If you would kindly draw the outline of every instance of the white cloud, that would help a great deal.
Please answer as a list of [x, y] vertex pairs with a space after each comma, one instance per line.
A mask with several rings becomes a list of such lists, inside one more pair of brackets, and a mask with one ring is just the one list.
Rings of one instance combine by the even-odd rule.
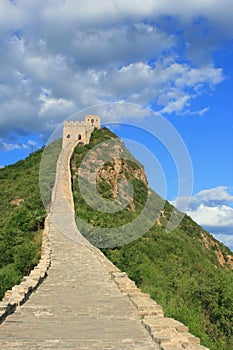
[[193, 0], [186, 2], [179, 0], [172, 2], [169, 0], [160, 0], [155, 2], [154, 0], [147, 0], [143, 2], [139, 0], [128, 0], [127, 2], [123, 0], [99, 0], [95, 3], [91, 0], [81, 1], [83, 0], [50, 0], [47, 4], [38, 0], [31, 1], [27, 0], [15, 2], [17, 6], [12, 6], [9, 0], [2, 0], [0, 6], [1, 19], [6, 26], [7, 21], [4, 17], [4, 12], [8, 11], [10, 20], [14, 19], [17, 24], [21, 24], [23, 19], [30, 23], [32, 22], [31, 16], [27, 16], [29, 12], [33, 14], [37, 12], [40, 19], [46, 21], [50, 20], [52, 24], [56, 23], [63, 24], [62, 28], [71, 22], [73, 24], [78, 22], [79, 26], [94, 23], [95, 25], [105, 23], [106, 24], [114, 21], [125, 20], [129, 18], [141, 18], [146, 16], [152, 18], [159, 15], [164, 14], [181, 17], [186, 20], [201, 15], [221, 23], [230, 20], [233, 6], [231, 0], [223, 0], [221, 3], [217, 0]]
[[37, 143], [33, 140], [30, 140], [29, 138], [28, 142], [28, 146], [33, 148], [36, 147], [37, 147]]
[[39, 146], [37, 142], [33, 140], [29, 139], [26, 143], [21, 140], [20, 141], [16, 140], [13, 140], [16, 142], [4, 142], [0, 137], [0, 151], [6, 151], [23, 150], [30, 150], [32, 151], [38, 148]]
[[[195, 221], [217, 237], [219, 235], [224, 241], [228, 246], [227, 242], [233, 239], [233, 198], [232, 189], [223, 185], [218, 187], [201, 191], [192, 197], [191, 196], [189, 208], [186, 212]], [[172, 202], [178, 209], [182, 211], [186, 204], [189, 199], [184, 197], [182, 197]]]
[[110, 118], [111, 123], [117, 122], [115, 123], [117, 123], [114, 127], [113, 124], [108, 125], [110, 128], [116, 130], [114, 129], [120, 128], [118, 124], [119, 120], [131, 120], [132, 118], [137, 119], [141, 119], [147, 117], [152, 117], [156, 116], [156, 114], [152, 109], [148, 107], [144, 107], [140, 105], [131, 103], [125, 103], [124, 101], [120, 101], [117, 103], [110, 104], [106, 104], [103, 109], [102, 105], [94, 107], [92, 112], [92, 110], [91, 109], [90, 113], [94, 113], [94, 111], [96, 111], [98, 115], [98, 108], [100, 108], [101, 114], [102, 112], [101, 116], [105, 122], [108, 122]]
[[232, 231], [232, 235], [233, 233], [233, 208], [230, 207], [226, 205], [211, 206], [203, 205], [205, 204], [201, 204], [196, 208], [198, 209], [194, 210], [187, 211], [187, 214], [191, 216], [194, 220], [203, 226], [207, 227], [211, 227], [218, 228], [216, 227], [226, 228], [226, 229], [230, 227]]
[[[215, 67], [212, 55], [222, 45], [233, 38], [233, 0], [191, 0], [187, 2], [164, 0], [99, 0], [95, 2], [91, 0], [52, 0], [48, 1], [32, 0], [17, 1], [0, 0], [0, 61], [2, 69], [0, 71], [0, 137], [0, 148], [6, 150], [35, 147], [34, 141], [22, 142], [20, 136], [33, 133], [44, 139], [64, 119], [77, 110], [106, 102], [123, 101], [142, 104], [146, 109], [141, 109], [131, 104], [127, 112], [119, 107], [105, 116], [113, 121], [122, 116], [128, 118], [133, 115], [140, 119], [147, 114], [152, 115], [150, 108], [152, 104], [158, 112], [197, 115], [202, 115], [208, 111], [208, 106], [200, 106], [196, 112], [192, 107], [192, 102], [201, 95], [214, 89], [225, 77], [221, 67]], [[189, 213], [198, 221], [209, 227], [222, 228], [221, 235], [230, 232], [233, 200], [229, 189], [224, 186], [200, 192], [192, 198]], [[13, 133], [16, 138], [13, 142], [9, 138]], [[180, 205], [187, 200], [180, 198]], [[220, 214], [225, 219], [221, 221]]]
[[[148, 1], [99, 0], [97, 4], [90, 0], [53, 0], [46, 2], [35, 0], [14, 1], [2, 0], [0, 4], [0, 46], [1, 56], [0, 87], [0, 132], [2, 137], [6, 137], [12, 132], [16, 134], [21, 130], [27, 133], [35, 132], [46, 135], [63, 119], [75, 111], [91, 105], [112, 101], [123, 101], [139, 103], [143, 105], [157, 105], [157, 109], [166, 113], [191, 114], [202, 114], [208, 110], [208, 106], [204, 106], [197, 112], [192, 110], [192, 101], [201, 94], [218, 85], [224, 78], [221, 68], [216, 68], [211, 60], [198, 66], [186, 61], [186, 52], [199, 51], [199, 56], [204, 51], [212, 52], [222, 41], [222, 37], [228, 39], [233, 36], [233, 26], [230, 14], [232, 0], [225, 0], [225, 5], [216, 0], [191, 1], [187, 4], [180, 0], [173, 3], [167, 0], [160, 1], [146, 0]], [[206, 37], [210, 44], [205, 46], [205, 50], [196, 50], [199, 37], [195, 36], [196, 30], [203, 24], [199, 18], [206, 17], [205, 25], [214, 25], [214, 33], [216, 39]], [[164, 15], [173, 16], [167, 26]], [[177, 28], [183, 34], [177, 35]], [[47, 90], [48, 96], [42, 94]]]
[[41, 104], [40, 108], [39, 113], [38, 112], [39, 117], [50, 117], [50, 118], [54, 115], [58, 116], [59, 115], [63, 116], [71, 113], [74, 109], [74, 102], [63, 98], [53, 98], [51, 95], [51, 90], [42, 87], [42, 91], [39, 97], [39, 100]]
[[220, 233], [212, 233], [213, 236], [219, 241], [223, 243], [228, 247], [230, 248], [233, 253], [233, 234], [229, 235]]
[[191, 97], [192, 96], [185, 95], [187, 96], [183, 96], [175, 100], [170, 101], [162, 110], [161, 112], [164, 113], [181, 112], [188, 104], [189, 106], [189, 101]]
[[197, 115], [202, 116], [209, 111], [209, 107], [205, 107], [200, 110], [195, 111], [191, 111], [187, 109], [184, 113], [185, 114], [193, 115]]
[[225, 186], [218, 186], [218, 187], [206, 190], [203, 190], [199, 192], [196, 196], [200, 200], [204, 200], [210, 203], [225, 203], [231, 201], [233, 202], [233, 195], [231, 194], [232, 190], [229, 188]]
[[[218, 187], [200, 191], [195, 195], [189, 199], [190, 203], [189, 206], [190, 210], [195, 210], [201, 205], [211, 207], [226, 205], [229, 203], [233, 203], [233, 200], [232, 189], [226, 186], [218, 186]], [[183, 197], [181, 197], [175, 200], [173, 202], [179, 210], [182, 210], [183, 206], [183, 202], [186, 203], [187, 198]]]

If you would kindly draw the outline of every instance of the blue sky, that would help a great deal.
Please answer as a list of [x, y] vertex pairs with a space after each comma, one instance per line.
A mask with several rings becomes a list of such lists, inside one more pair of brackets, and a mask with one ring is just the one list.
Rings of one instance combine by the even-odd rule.
[[[156, 116], [160, 115], [175, 127], [185, 144], [192, 160], [193, 172], [193, 191], [188, 214], [233, 249], [233, 71], [232, 67], [233, 57], [233, 0], [197, 0], [193, 1], [149, 0], [96, 0], [51, 0], [47, 2], [38, 0], [0, 0], [0, 104], [0, 167], [16, 162], [45, 144], [50, 135], [62, 121], [77, 111], [99, 104], [121, 102], [137, 104], [143, 107], [144, 113], [140, 109], [103, 114], [103, 122], [107, 124], [114, 122], [137, 124], [144, 129], [156, 123]], [[166, 197], [174, 203], [178, 193], [177, 172], [171, 154], [167, 154], [158, 142], [132, 128], [122, 127], [115, 128], [119, 136], [139, 141], [152, 151], [161, 163], [166, 179]], [[157, 188], [156, 176], [150, 168], [148, 174], [152, 187]], [[186, 198], [180, 198], [178, 204], [181, 210]]]

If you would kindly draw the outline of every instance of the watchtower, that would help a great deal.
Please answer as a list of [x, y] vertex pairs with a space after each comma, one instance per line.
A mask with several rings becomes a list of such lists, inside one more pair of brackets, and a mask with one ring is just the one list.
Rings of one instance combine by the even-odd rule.
[[100, 129], [100, 117], [96, 115], [86, 115], [84, 119], [84, 121], [66, 121], [64, 122], [63, 131], [63, 148], [72, 143], [75, 141], [85, 144], [89, 144], [91, 134], [94, 129]]
[[91, 127], [95, 129], [100, 129], [100, 117], [96, 115], [86, 115], [85, 118], [85, 123], [87, 127]]

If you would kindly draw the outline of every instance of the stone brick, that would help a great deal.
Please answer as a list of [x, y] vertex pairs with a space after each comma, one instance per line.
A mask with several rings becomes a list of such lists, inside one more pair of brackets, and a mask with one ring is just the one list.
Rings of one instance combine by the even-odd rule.
[[[73, 135], [63, 142], [63, 148], [58, 160], [56, 178], [52, 196], [50, 212], [46, 218], [42, 244], [42, 255], [40, 261], [29, 276], [24, 277], [21, 283], [5, 293], [3, 300], [0, 304], [0, 322], [4, 323], [0, 328], [0, 349], [37, 350], [41, 349], [120, 350], [209, 350], [199, 344], [199, 339], [188, 332], [188, 328], [181, 323], [170, 318], [164, 317], [162, 307], [139, 289], [126, 273], [122, 272], [111, 263], [97, 248], [92, 246], [79, 232], [74, 221], [74, 206], [71, 188], [70, 159], [77, 140], [77, 131], [86, 128], [82, 141], [89, 142], [90, 130], [94, 127], [99, 127], [99, 121], [97, 117], [94, 125], [93, 116], [86, 116], [85, 122], [71, 126], [67, 124], [64, 128], [64, 137], [71, 128]], [[7, 316], [10, 322], [3, 322]], [[27, 304], [21, 304], [28, 298]]]

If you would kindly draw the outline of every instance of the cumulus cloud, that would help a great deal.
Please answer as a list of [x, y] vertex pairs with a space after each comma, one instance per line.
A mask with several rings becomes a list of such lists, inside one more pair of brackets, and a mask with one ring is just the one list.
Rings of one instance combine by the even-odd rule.
[[[107, 110], [103, 116], [104, 122], [115, 121], [120, 118], [154, 116], [158, 113], [168, 114], [175, 113], [203, 116], [208, 110], [208, 105], [201, 106], [199, 110], [193, 110], [192, 105], [193, 101], [204, 93], [213, 91], [225, 78], [221, 67], [216, 67], [213, 60], [213, 53], [228, 40], [233, 39], [233, 0], [198, 0], [186, 2], [179, 0], [172, 2], [168, 0], [127, 0], [99, 0], [95, 2], [91, 0], [50, 0], [49, 2], [37, 0], [0, 0], [0, 61], [2, 69], [0, 71], [0, 150], [27, 149], [36, 147], [34, 140], [22, 141], [22, 136], [33, 134], [44, 139], [54, 130], [61, 121], [78, 110], [107, 102], [124, 101], [143, 105], [143, 108], [130, 104], [127, 112], [120, 103], [115, 110]], [[223, 186], [201, 192], [191, 198], [188, 214], [212, 232], [217, 228], [219, 234], [224, 235], [232, 232], [232, 190]], [[176, 203], [181, 208], [187, 202], [187, 198], [180, 198]]]
[[28, 140], [28, 142], [26, 143], [21, 142], [19, 143], [7, 143], [0, 140], [0, 151], [9, 151], [26, 149], [35, 150], [37, 147], [37, 143], [33, 140]]
[[218, 0], [192, 0], [187, 3], [182, 0], [178, 0], [174, 3], [169, 0], [160, 0], [155, 2], [154, 0], [148, 0], [144, 3], [139, 0], [128, 0], [127, 2], [123, 0], [99, 0], [97, 4], [90, 0], [83, 1], [81, 0], [50, 0], [48, 4], [37, 0], [31, 2], [30, 0], [18, 1], [1, 0], [1, 19], [6, 27], [8, 22], [2, 13], [9, 10], [9, 18], [15, 20], [16, 24], [22, 24], [23, 20], [30, 24], [34, 20], [28, 15], [28, 11], [33, 14], [37, 12], [40, 19], [45, 21], [50, 20], [52, 24], [57, 23], [61, 24], [64, 29], [69, 23], [73, 24], [77, 23], [81, 26], [92, 25], [99, 25], [122, 21], [139, 19], [146, 16], [150, 18], [154, 18], [154, 16], [163, 15], [179, 16], [185, 20], [202, 15], [202, 16], [219, 22], [226, 26], [226, 21], [230, 22], [233, 5], [231, 0], [225, 0], [220, 3]]
[[178, 209], [182, 211], [186, 204], [188, 200], [190, 200], [189, 208], [185, 212], [195, 221], [217, 237], [221, 237], [221, 241], [223, 238], [226, 245], [228, 241], [233, 241], [233, 189], [225, 186], [218, 186], [218, 187], [206, 190], [201, 191], [195, 195], [190, 199], [183, 197], [179, 198], [175, 201], [172, 202]]
[[224, 229], [225, 233], [227, 231], [226, 230], [233, 234], [233, 208], [230, 207], [226, 205], [222, 205], [210, 206], [202, 204], [200, 204], [197, 208], [196, 210], [190, 210], [186, 213], [191, 216], [192, 216], [192, 218], [203, 226], [213, 230], [213, 228], [219, 230], [219, 228]]
[[[201, 206], [206, 206], [212, 208], [216, 207], [217, 206], [225, 206], [229, 204], [229, 203], [233, 203], [233, 200], [232, 189], [228, 187], [224, 186], [218, 186], [218, 187], [201, 191], [189, 199], [190, 201], [189, 207], [190, 211], [195, 211]], [[180, 211], [183, 207], [183, 203], [186, 203], [187, 198], [181, 197], [176, 200], [175, 204]]]
[[[203, 114], [209, 109], [206, 105], [198, 111], [192, 111], [192, 101], [204, 92], [215, 88], [224, 78], [221, 68], [215, 67], [212, 59], [200, 59], [198, 64], [187, 59], [186, 55], [194, 59], [204, 51], [210, 54], [223, 40], [233, 38], [233, 27], [231, 15], [232, 0], [224, 0], [225, 5], [216, 0], [191, 1], [187, 4], [180, 0], [173, 3], [167, 0], [157, 1], [150, 0], [146, 1], [100, 0], [96, 3], [90, 0], [53, 0], [46, 2], [35, 0], [14, 1], [2, 0], [0, 4], [0, 44], [1, 56], [0, 87], [0, 136], [6, 138], [11, 133], [39, 133], [47, 136], [63, 119], [76, 111], [91, 105], [112, 101], [123, 101], [139, 103], [145, 106], [154, 105], [156, 110], [164, 113], [191, 114]], [[205, 50], [198, 50], [198, 43], [202, 42], [199, 29], [204, 27], [214, 28], [213, 36], [204, 38]], [[180, 35], [175, 31], [178, 27]]]
[[233, 235], [229, 235], [220, 233], [212, 233], [215, 238], [219, 241], [223, 243], [233, 251]]

